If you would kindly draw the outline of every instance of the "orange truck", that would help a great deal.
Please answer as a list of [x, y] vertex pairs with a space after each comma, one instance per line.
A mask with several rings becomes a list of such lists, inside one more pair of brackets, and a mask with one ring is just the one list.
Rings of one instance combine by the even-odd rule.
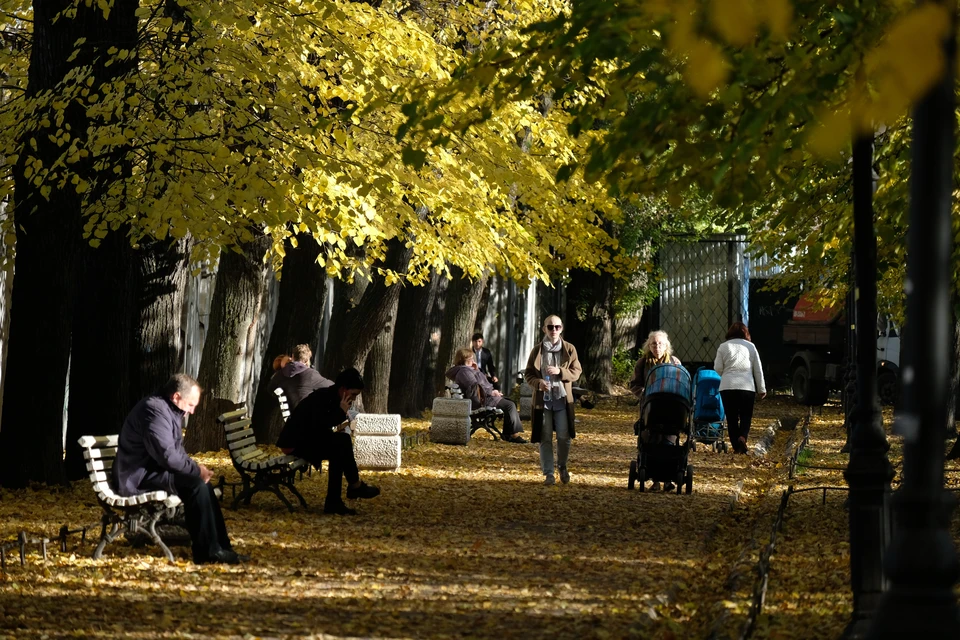
[[[784, 343], [796, 349], [790, 360], [789, 373], [793, 394], [798, 402], [805, 405], [818, 406], [826, 402], [831, 390], [839, 390], [843, 384], [846, 362], [848, 331], [845, 312], [841, 306], [818, 307], [808, 295], [801, 295], [794, 308], [791, 320], [784, 325], [783, 334]], [[894, 404], [899, 392], [899, 369], [900, 341], [898, 328], [881, 316], [876, 325], [877, 336], [877, 381], [879, 397], [884, 404]]]

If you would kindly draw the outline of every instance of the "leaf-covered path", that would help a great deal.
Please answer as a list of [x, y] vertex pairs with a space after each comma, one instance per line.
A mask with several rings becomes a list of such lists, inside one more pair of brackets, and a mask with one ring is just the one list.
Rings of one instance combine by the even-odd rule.
[[[89, 560], [91, 546], [73, 537], [66, 555], [54, 550], [45, 563], [34, 551], [24, 568], [13, 562], [0, 577], [0, 637], [99, 638], [300, 637], [451, 638], [556, 637], [643, 638], [706, 637], [714, 629], [723, 637], [746, 608], [735, 579], [750, 562], [751, 507], [763, 503], [765, 488], [777, 468], [773, 453], [765, 459], [714, 453], [701, 447], [691, 457], [696, 469], [693, 495], [630, 492], [626, 489], [627, 467], [636, 450], [631, 426], [636, 408], [582, 410], [570, 465], [574, 480], [567, 486], [543, 487], [535, 445], [506, 444], [481, 435], [465, 448], [427, 444], [406, 452], [400, 472], [364, 475], [383, 489], [382, 497], [359, 504], [359, 517], [320, 515], [326, 476], [312, 476], [300, 485], [312, 509], [290, 515], [271, 495], [258, 495], [253, 506], [225, 512], [234, 545], [254, 558], [251, 563], [235, 567], [191, 565], [185, 548], [174, 548], [183, 560], [169, 565], [154, 548], [132, 549], [121, 540], [108, 547], [103, 561]], [[99, 509], [84, 482], [54, 495], [48, 490], [0, 493], [0, 540], [9, 540], [20, 530], [53, 536], [61, 524], [79, 525], [97, 521]], [[787, 405], [768, 401], [759, 405], [755, 428], [758, 433]], [[204, 462], [230, 477], [233, 472], [225, 455], [205, 457]], [[730, 501], [742, 479], [741, 499], [732, 509]]]

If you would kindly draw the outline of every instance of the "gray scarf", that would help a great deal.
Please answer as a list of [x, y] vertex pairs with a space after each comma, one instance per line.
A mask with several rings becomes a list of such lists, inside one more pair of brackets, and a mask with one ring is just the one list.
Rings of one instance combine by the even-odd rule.
[[[563, 341], [559, 339], [556, 344], [549, 343], [549, 339], [545, 338], [542, 343], [541, 354], [541, 370], [546, 376], [545, 371], [548, 366], [559, 366]], [[550, 383], [550, 390], [546, 392], [551, 400], [557, 400], [566, 398], [566, 394], [564, 386], [559, 375], [551, 376]]]

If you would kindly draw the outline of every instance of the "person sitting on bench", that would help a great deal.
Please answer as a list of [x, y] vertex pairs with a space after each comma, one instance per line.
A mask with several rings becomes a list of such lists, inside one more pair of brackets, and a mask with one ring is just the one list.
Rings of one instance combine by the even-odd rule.
[[347, 499], [372, 498], [380, 494], [379, 488], [360, 481], [351, 436], [338, 428], [348, 419], [347, 413], [364, 388], [364, 383], [360, 374], [355, 368], [347, 368], [338, 375], [333, 386], [316, 390], [299, 403], [290, 415], [277, 441], [277, 445], [284, 453], [294, 455], [304, 459], [319, 468], [324, 460], [329, 460], [328, 487], [323, 513], [343, 515], [355, 515], [356, 511], [346, 506], [341, 496], [343, 476], [348, 480]]
[[200, 400], [201, 390], [196, 380], [187, 374], [179, 373], [171, 377], [158, 393], [144, 398], [134, 407], [122, 425], [114, 467], [118, 493], [124, 497], [150, 491], [162, 490], [180, 497], [185, 506], [186, 526], [191, 538], [193, 560], [196, 564], [211, 563], [237, 564], [247, 559], [233, 550], [226, 529], [220, 506], [210, 481], [214, 472], [187, 456], [183, 444], [182, 428], [184, 417], [193, 413]]
[[468, 348], [464, 348], [457, 351], [454, 358], [454, 366], [449, 369], [445, 375], [459, 386], [464, 398], [471, 400], [471, 405], [474, 410], [484, 406], [501, 409], [504, 415], [503, 440], [515, 443], [524, 443], [528, 441], [522, 437], [523, 426], [515, 403], [511, 400], [504, 397], [500, 391], [495, 390], [484, 374], [476, 366], [474, 352]]
[[311, 368], [312, 350], [308, 344], [299, 344], [294, 347], [291, 358], [281, 365], [271, 379], [269, 385], [270, 390], [282, 389], [287, 400], [290, 411], [293, 411], [302, 400], [318, 389], [334, 386], [334, 382], [324, 377], [315, 369]]

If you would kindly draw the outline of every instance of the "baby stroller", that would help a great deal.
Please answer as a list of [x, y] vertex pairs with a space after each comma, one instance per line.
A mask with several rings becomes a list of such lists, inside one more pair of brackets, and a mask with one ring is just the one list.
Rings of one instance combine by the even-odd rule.
[[[683, 367], [669, 363], [654, 366], [647, 375], [639, 419], [634, 428], [638, 438], [637, 458], [630, 463], [628, 489], [633, 489], [639, 482], [639, 490], [644, 491], [646, 481], [675, 483], [678, 495], [685, 488], [688, 494], [692, 492], [693, 466], [687, 462], [691, 445], [691, 413], [692, 399], [690, 374]], [[667, 436], [677, 436], [677, 443], [669, 443]], [[680, 436], [685, 436], [684, 441], [680, 443]]]
[[702, 366], [694, 376], [694, 397], [692, 449], [696, 449], [696, 441], [710, 445], [716, 451], [727, 451], [727, 443], [724, 435], [726, 430], [724, 409], [719, 390], [720, 376], [716, 371]]

